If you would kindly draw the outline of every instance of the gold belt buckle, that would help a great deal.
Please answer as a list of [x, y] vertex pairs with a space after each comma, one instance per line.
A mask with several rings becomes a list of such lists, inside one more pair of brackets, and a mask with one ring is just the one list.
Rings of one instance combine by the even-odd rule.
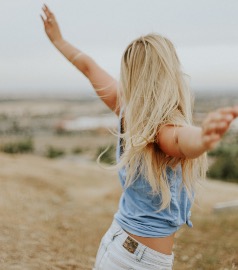
[[138, 246], [138, 242], [137, 242], [129, 236], [128, 236], [124, 243], [123, 242], [123, 247], [131, 253], [135, 254], [134, 253]]

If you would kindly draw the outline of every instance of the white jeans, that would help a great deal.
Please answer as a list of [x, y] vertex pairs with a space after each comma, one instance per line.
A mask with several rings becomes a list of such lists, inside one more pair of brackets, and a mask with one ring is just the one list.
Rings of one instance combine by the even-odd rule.
[[138, 242], [127, 234], [118, 224], [115, 220], [112, 223], [112, 224], [102, 239], [99, 247], [94, 268], [92, 270], [120, 270], [124, 269], [129, 270], [171, 270], [173, 265], [174, 255], [166, 255], [151, 249], [148, 247]]

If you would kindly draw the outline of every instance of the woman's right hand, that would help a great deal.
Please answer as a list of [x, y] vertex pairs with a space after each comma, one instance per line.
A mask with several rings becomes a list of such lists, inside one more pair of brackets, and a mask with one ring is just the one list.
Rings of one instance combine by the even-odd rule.
[[222, 136], [226, 133], [229, 128], [231, 123], [234, 119], [238, 117], [238, 106], [234, 106], [236, 107], [232, 107], [222, 108], [210, 113], [209, 114], [203, 122], [202, 127], [202, 142], [204, 146], [205, 146], [207, 150], [211, 150], [216, 147], [216, 146], [222, 138]]
[[63, 40], [61, 32], [58, 24], [56, 19], [54, 15], [46, 5], [44, 4], [43, 8], [42, 9], [46, 17], [44, 20], [44, 17], [41, 15], [42, 20], [44, 24], [45, 31], [51, 42], [55, 44]]

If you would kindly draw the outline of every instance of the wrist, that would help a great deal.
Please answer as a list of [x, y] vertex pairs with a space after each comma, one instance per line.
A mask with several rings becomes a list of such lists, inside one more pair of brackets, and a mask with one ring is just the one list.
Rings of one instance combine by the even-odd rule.
[[197, 142], [199, 150], [200, 148], [201, 153], [203, 153], [209, 150], [208, 146], [207, 145], [205, 139], [204, 141], [204, 137], [203, 132], [202, 127], [199, 132], [199, 136]]
[[53, 45], [58, 49], [59, 49], [65, 46], [67, 43], [62, 37], [61, 39], [59, 39], [52, 41]]

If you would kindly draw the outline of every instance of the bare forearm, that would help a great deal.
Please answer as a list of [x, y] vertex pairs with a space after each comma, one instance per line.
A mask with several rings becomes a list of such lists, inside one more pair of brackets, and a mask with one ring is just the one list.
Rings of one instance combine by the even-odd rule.
[[119, 113], [119, 109], [117, 96], [118, 90], [118, 85], [116, 80], [102, 68], [90, 57], [86, 54], [72, 45], [64, 39], [62, 35], [58, 24], [56, 18], [49, 8], [44, 4], [43, 10], [45, 17], [41, 15], [42, 20], [44, 24], [45, 31], [47, 35], [52, 43], [65, 57], [68, 60], [81, 72], [88, 78], [99, 97], [103, 100], [104, 103], [118, 115]]
[[105, 102], [107, 106], [113, 110], [116, 114], [120, 114], [117, 107], [117, 81], [113, 78], [98, 65], [92, 58], [73, 46], [68, 42], [62, 39], [62, 40], [53, 43], [58, 50], [79, 70], [88, 78], [99, 97]]
[[233, 107], [222, 108], [217, 110], [209, 114], [202, 123], [202, 127], [188, 126], [183, 126], [167, 125], [161, 128], [158, 134], [157, 138], [157, 142], [163, 152], [170, 156], [182, 158], [197, 158], [202, 154], [207, 151], [215, 148], [217, 144], [221, 141], [222, 137], [228, 129], [230, 125], [234, 118], [238, 117], [238, 106]]
[[237, 106], [233, 107], [228, 107], [219, 109], [209, 114], [203, 122], [202, 124], [202, 128], [192, 127], [181, 127], [178, 131], [178, 140], [177, 138], [179, 148], [184, 155], [189, 158], [196, 158], [204, 152], [213, 149], [218, 144], [222, 137], [229, 128], [231, 123], [238, 115], [238, 107]]
[[[61, 40], [60, 40], [53, 42], [54, 45], [65, 57], [67, 59], [77, 68], [86, 76], [88, 76], [88, 71], [90, 67], [91, 58], [80, 50], [75, 47], [65, 40], [63, 39]], [[80, 62], [79, 60], [80, 58]]]

